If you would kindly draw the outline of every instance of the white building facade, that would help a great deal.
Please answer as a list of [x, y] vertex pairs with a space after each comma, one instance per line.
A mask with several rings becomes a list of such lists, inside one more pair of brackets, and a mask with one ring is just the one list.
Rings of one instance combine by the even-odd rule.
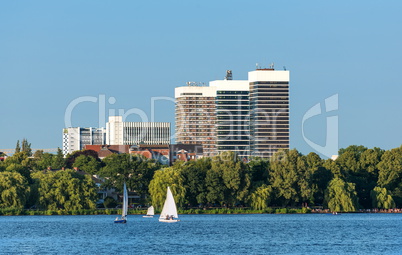
[[105, 144], [106, 140], [106, 128], [92, 128], [70, 127], [63, 129], [63, 152], [64, 156], [75, 151], [82, 150], [85, 145], [100, 145]]
[[147, 144], [151, 145], [164, 144], [170, 144], [170, 122], [123, 122], [122, 116], [110, 116], [109, 120], [106, 124], [106, 143], [110, 145], [130, 145]]

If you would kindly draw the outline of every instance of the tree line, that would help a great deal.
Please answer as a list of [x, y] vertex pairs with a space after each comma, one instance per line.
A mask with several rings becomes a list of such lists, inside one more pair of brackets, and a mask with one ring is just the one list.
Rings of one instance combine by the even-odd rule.
[[369, 149], [363, 146], [350, 146], [339, 151], [339, 156], [336, 160], [328, 159], [321, 159], [317, 153], [302, 154], [295, 149], [277, 152], [270, 160], [264, 160], [260, 158], [253, 158], [246, 164], [232, 152], [225, 152], [218, 156], [191, 162], [177, 162], [174, 166], [158, 170], [150, 184], [149, 191], [155, 206], [160, 207], [163, 202], [162, 193], [166, 186], [171, 186], [178, 201], [181, 206], [209, 205], [226, 206], [250, 206], [256, 209], [265, 209], [269, 207], [285, 207], [322, 206], [336, 212], [342, 211], [347, 212], [370, 208], [387, 209], [402, 206], [402, 147], [386, 151], [377, 148]]
[[[171, 167], [166, 167], [153, 160], [147, 159], [139, 155], [113, 154], [100, 161], [95, 151], [77, 151], [64, 158], [60, 149], [54, 154], [37, 151], [30, 157], [26, 148], [31, 145], [25, 142], [24, 149], [0, 163], [0, 208], [36, 208], [46, 210], [62, 209], [67, 210], [92, 209], [96, 207], [98, 189], [91, 175], [96, 175], [103, 179], [102, 188], [114, 188], [120, 192], [124, 182], [143, 199], [140, 203], [153, 205], [158, 208], [162, 207], [165, 198], [167, 186], [170, 186], [179, 207], [231, 207], [242, 206], [262, 210], [272, 207], [304, 207], [321, 206], [332, 211], [345, 212], [371, 208], [386, 209], [402, 206], [402, 147], [385, 151], [378, 148], [369, 149], [363, 146], [351, 146], [339, 150], [339, 156], [336, 160], [321, 159], [317, 153], [302, 154], [295, 149], [277, 152], [271, 159], [252, 158], [246, 163], [233, 152], [224, 152], [217, 156], [188, 162], [178, 161]], [[51, 172], [50, 168], [64, 170]], [[73, 168], [83, 170], [84, 174]]]

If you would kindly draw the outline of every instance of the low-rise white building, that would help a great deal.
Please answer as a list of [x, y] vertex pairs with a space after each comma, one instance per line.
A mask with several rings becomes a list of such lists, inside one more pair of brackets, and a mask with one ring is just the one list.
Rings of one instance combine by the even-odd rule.
[[170, 122], [123, 122], [122, 116], [110, 116], [109, 120], [106, 124], [106, 144], [113, 145], [130, 145], [147, 144], [151, 145], [160, 144], [170, 144]]
[[84, 149], [84, 145], [100, 145], [105, 144], [106, 140], [106, 128], [96, 128], [88, 127], [90, 128], [73, 127], [63, 128], [63, 153], [65, 156], [69, 153], [71, 153], [75, 151]]

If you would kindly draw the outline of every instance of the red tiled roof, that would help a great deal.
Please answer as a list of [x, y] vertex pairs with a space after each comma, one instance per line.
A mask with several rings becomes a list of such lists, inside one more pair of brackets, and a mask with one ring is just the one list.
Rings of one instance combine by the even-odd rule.
[[104, 150], [108, 150], [112, 152], [113, 153], [129, 153], [129, 150], [130, 146], [128, 145], [85, 145], [85, 149], [88, 150], [93, 150], [97, 152], [99, 154], [100, 151]]

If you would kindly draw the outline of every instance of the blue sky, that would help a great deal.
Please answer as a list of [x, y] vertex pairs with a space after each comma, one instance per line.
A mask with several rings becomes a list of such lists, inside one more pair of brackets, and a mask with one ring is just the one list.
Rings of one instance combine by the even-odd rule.
[[[233, 70], [234, 79], [247, 79], [247, 72], [254, 70], [256, 63], [267, 66], [273, 61], [279, 70], [285, 66], [291, 73], [291, 146], [306, 154], [313, 150], [302, 137], [302, 118], [310, 108], [337, 93], [339, 98], [339, 110], [322, 114], [305, 121], [305, 137], [318, 144], [325, 145], [326, 117], [337, 115], [339, 119], [339, 147], [346, 147], [352, 144], [389, 149], [400, 146], [402, 142], [401, 94], [402, 44], [402, 2], [398, 1], [209, 1], [0, 1], [0, 108], [0, 149], [14, 148], [18, 139], [27, 138], [34, 148], [56, 148], [62, 146], [62, 132], [65, 110], [72, 100], [84, 96], [115, 98], [115, 104], [106, 103], [106, 110], [121, 109], [126, 112], [137, 107], [150, 117], [151, 97], [174, 97], [174, 87], [184, 85], [188, 81], [206, 82], [223, 78], [227, 69]], [[79, 105], [73, 111], [72, 124], [79, 127], [99, 126], [98, 104], [86, 102]], [[168, 121], [174, 125], [174, 104], [170, 101], [157, 101], [155, 105], [155, 121]], [[131, 115], [128, 120], [137, 122], [138, 117]]]

